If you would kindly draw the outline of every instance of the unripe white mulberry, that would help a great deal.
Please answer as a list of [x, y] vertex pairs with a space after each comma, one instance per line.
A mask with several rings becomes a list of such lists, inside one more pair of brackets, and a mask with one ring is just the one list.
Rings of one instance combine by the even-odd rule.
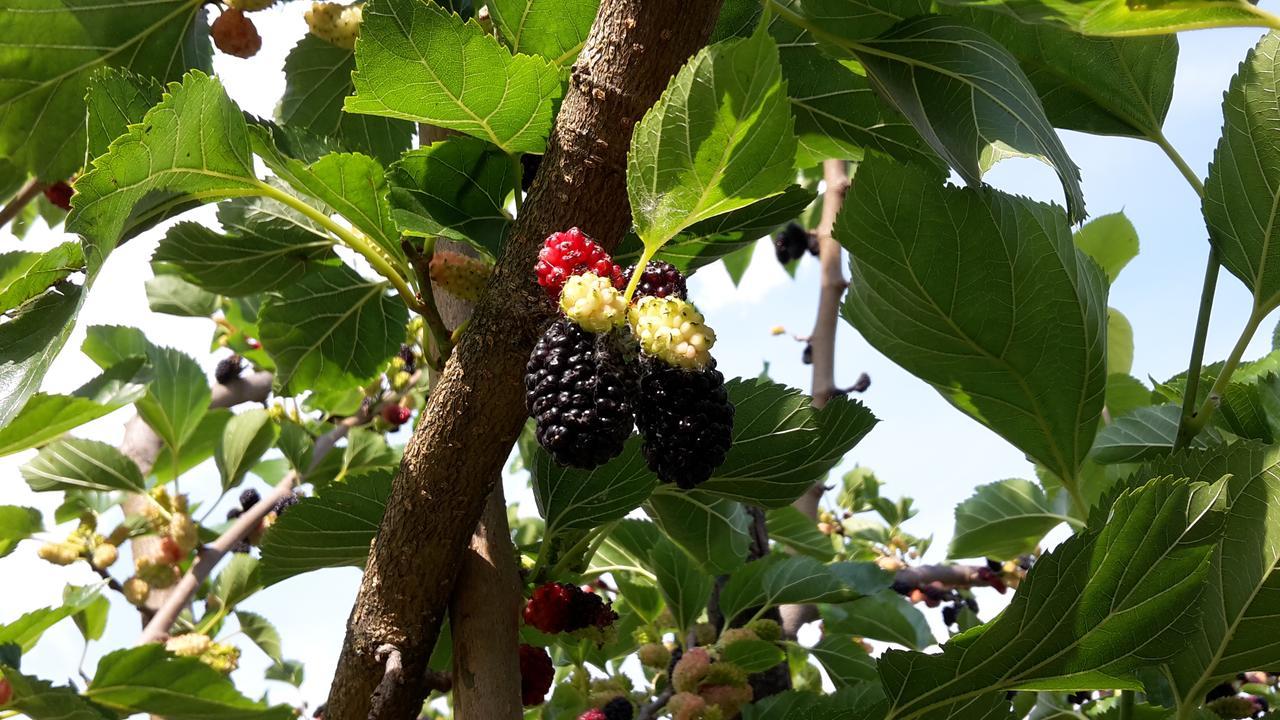
[[312, 34], [336, 46], [348, 49], [354, 49], [362, 18], [362, 6], [358, 4], [354, 5], [345, 5], [329, 2], [314, 2], [304, 16]]
[[627, 305], [623, 293], [616, 289], [611, 279], [588, 272], [570, 277], [565, 283], [560, 298], [560, 307], [565, 316], [584, 329], [594, 333], [603, 333], [621, 325], [627, 320]]
[[122, 592], [127, 601], [136, 606], [142, 606], [146, 601], [150, 592], [150, 586], [146, 581], [138, 577], [131, 577], [122, 584]]
[[38, 557], [54, 564], [64, 566], [72, 564], [79, 559], [81, 547], [67, 542], [51, 542], [41, 546], [38, 551]]
[[171, 637], [165, 644], [165, 649], [172, 653], [181, 657], [198, 657], [207, 651], [212, 644], [210, 637], [204, 634], [191, 632]]
[[102, 543], [95, 548], [92, 554], [92, 565], [99, 570], [105, 570], [114, 564], [118, 557], [118, 551], [116, 545], [109, 543]]
[[644, 352], [674, 366], [693, 369], [704, 368], [711, 359], [709, 351], [716, 339], [714, 331], [704, 324], [704, 317], [690, 302], [670, 297], [662, 298], [650, 296], [642, 298], [630, 310], [630, 322], [632, 331]]

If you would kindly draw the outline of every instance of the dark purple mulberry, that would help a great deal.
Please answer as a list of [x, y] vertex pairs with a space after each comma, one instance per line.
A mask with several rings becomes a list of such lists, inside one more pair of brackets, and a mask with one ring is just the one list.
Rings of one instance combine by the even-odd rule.
[[[643, 272], [635, 290], [634, 298], [649, 296], [662, 297], [672, 297], [680, 299], [687, 299], [687, 291], [686, 278], [677, 268], [670, 264], [662, 261], [650, 261]], [[626, 270], [626, 275], [629, 279], [635, 273], [635, 266]]]
[[663, 482], [672, 483], [684, 489], [691, 489], [707, 480], [724, 461], [732, 442], [734, 407], [728, 397], [723, 377], [713, 363], [699, 370], [677, 368], [658, 361], [642, 361], [639, 402], [636, 409], [636, 423], [644, 437], [644, 453], [649, 466]]
[[215, 368], [214, 377], [217, 383], [225, 386], [239, 377], [243, 369], [241, 356], [233, 354], [218, 362]]

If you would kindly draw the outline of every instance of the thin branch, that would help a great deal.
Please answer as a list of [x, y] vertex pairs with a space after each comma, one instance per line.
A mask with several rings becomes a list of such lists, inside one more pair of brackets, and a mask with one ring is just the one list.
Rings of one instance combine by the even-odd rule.
[[385, 661], [385, 669], [383, 677], [373, 694], [371, 701], [371, 716], [379, 716], [384, 710], [383, 706], [394, 693], [394, 687], [400, 682], [402, 674], [402, 660], [400, 651], [394, 645], [386, 644], [377, 649], [376, 657]]
[[91, 561], [90, 566], [94, 572], [106, 581], [107, 586], [112, 590], [118, 592], [123, 592], [123, 587], [106, 569], [100, 568], [92, 564]]
[[417, 276], [420, 290], [421, 306], [419, 312], [431, 333], [434, 345], [432, 363], [435, 370], [440, 370], [452, 350], [454, 342], [451, 333], [443, 320], [435, 297], [434, 288], [430, 274], [430, 266], [431, 258], [434, 253], [435, 238], [428, 239], [423, 249], [419, 250], [407, 236], [400, 243]]
[[640, 708], [636, 716], [636, 720], [654, 720], [665, 707], [674, 694], [674, 688], [669, 684], [654, 700]]
[[33, 177], [24, 184], [13, 197], [0, 211], [0, 228], [4, 227], [21, 213], [24, 208], [44, 190], [45, 185]]

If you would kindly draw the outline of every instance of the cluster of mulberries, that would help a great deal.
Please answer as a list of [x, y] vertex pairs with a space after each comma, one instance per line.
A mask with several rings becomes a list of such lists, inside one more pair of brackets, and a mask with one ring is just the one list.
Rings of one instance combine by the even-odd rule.
[[554, 634], [593, 628], [603, 631], [613, 625], [618, 617], [611, 604], [595, 593], [567, 583], [550, 582], [535, 588], [523, 612], [525, 623], [545, 633]]
[[785, 265], [799, 259], [807, 252], [813, 255], [818, 255], [818, 244], [816, 238], [797, 222], [792, 221], [772, 237], [778, 262]]
[[668, 703], [668, 709], [676, 720], [699, 720], [713, 713], [725, 718], [736, 717], [741, 709], [752, 701], [754, 694], [743, 669], [731, 663], [715, 660], [706, 648], [696, 647], [684, 653], [672, 670], [671, 681], [675, 693]]
[[[296, 492], [292, 492], [273, 503], [270, 510], [255, 529], [231, 547], [231, 552], [238, 553], [248, 553], [253, 545], [260, 543], [264, 534], [288, 508], [296, 504], [300, 500]], [[239, 497], [239, 506], [228, 510], [226, 516], [228, 521], [236, 520], [244, 513], [248, 511], [261, 501], [261, 494], [255, 488], [246, 488]]]
[[[623, 272], [600, 246], [575, 228], [548, 236], [535, 267], [536, 280], [558, 304], [562, 315], [548, 328], [530, 355], [525, 378], [527, 407], [536, 424], [536, 438], [560, 465], [593, 469], [619, 454], [635, 425], [641, 431], [647, 463], [662, 481], [687, 489], [706, 481], [723, 461], [731, 443], [734, 410], [710, 352], [717, 336], [687, 297], [686, 280], [676, 267], [656, 260]], [[629, 298], [623, 291], [628, 275], [634, 278], [634, 295]]]

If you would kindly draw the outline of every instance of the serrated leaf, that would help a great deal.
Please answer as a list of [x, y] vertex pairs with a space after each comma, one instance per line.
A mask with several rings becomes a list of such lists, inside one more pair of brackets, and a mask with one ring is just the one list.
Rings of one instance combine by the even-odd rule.
[[1063, 26], [1083, 34], [1117, 36], [1165, 34], [1188, 30], [1215, 27], [1268, 26], [1269, 15], [1244, 0], [1217, 0], [1213, 2], [1135, 3], [1128, 0], [942, 0], [948, 4], [1003, 10], [1023, 21]]
[[835, 629], [826, 629], [821, 639], [810, 650], [811, 655], [827, 670], [828, 675], [837, 689], [856, 686], [862, 683], [875, 682], [878, 678], [875, 667], [875, 661], [867, 652], [858, 640]]
[[542, 153], [551, 127], [553, 106], [562, 93], [558, 67], [538, 57], [511, 54], [473, 20], [465, 22], [428, 0], [399, 1], [375, 0], [364, 7], [360, 39], [356, 52], [355, 94], [345, 99], [345, 111], [397, 118], [453, 129], [491, 142], [508, 153]]
[[788, 556], [775, 553], [745, 565], [733, 574], [721, 590], [720, 607], [725, 618], [734, 618], [750, 608], [758, 612], [766, 608], [780, 605], [847, 601], [859, 597], [863, 592], [850, 581], [851, 576], [836, 571], [841, 565], [826, 565], [808, 556]]
[[491, 256], [497, 257], [512, 221], [505, 211], [506, 199], [514, 185], [514, 169], [509, 157], [489, 143], [469, 137], [454, 137], [408, 152], [389, 169], [390, 199], [396, 224], [402, 232], [424, 236], [440, 235], [470, 243]]
[[126, 132], [128, 126], [141, 121], [152, 107], [161, 102], [164, 90], [163, 85], [153, 77], [139, 75], [124, 69], [107, 66], [93, 73], [85, 99], [88, 108], [87, 139], [89, 160], [108, 151], [111, 142]]
[[372, 379], [398, 349], [403, 338], [407, 315], [404, 305], [388, 295], [386, 283], [364, 279], [348, 266], [319, 268], [296, 283], [268, 296], [259, 316], [260, 341], [277, 366], [276, 385], [281, 388], [349, 387], [362, 385]]
[[357, 428], [349, 432], [347, 443], [341, 452], [331, 451], [316, 465], [305, 472], [305, 480], [319, 487], [325, 484], [343, 482], [350, 478], [364, 474], [395, 470], [399, 463], [399, 459], [396, 453], [388, 447], [385, 437], [379, 432]]
[[1106, 402], [1106, 409], [1113, 420], [1122, 417], [1139, 408], [1152, 405], [1151, 390], [1140, 381], [1129, 375], [1110, 374], [1107, 379]]
[[0, 510], [0, 557], [4, 557], [10, 554], [20, 541], [26, 539], [39, 532], [43, 529], [43, 522], [41, 513], [36, 508], [8, 505], [1, 505]]
[[218, 309], [219, 297], [175, 274], [158, 274], [144, 282], [149, 307], [152, 312], [167, 314], [183, 317], [209, 317]]
[[284, 125], [335, 138], [346, 150], [365, 153], [384, 163], [391, 163], [405, 150], [409, 148], [414, 130], [414, 124], [401, 120], [342, 112], [344, 98], [355, 91], [350, 76], [356, 68], [355, 53], [307, 33], [284, 59], [285, 89], [278, 113], [279, 121]]
[[623, 453], [609, 463], [591, 470], [585, 470], [561, 466], [541, 447], [536, 450], [530, 470], [534, 496], [539, 512], [545, 520], [547, 537], [569, 530], [594, 528], [611, 521], [621, 519], [648, 499], [658, 482], [654, 474], [650, 471], [640, 450], [641, 439], [637, 434], [629, 440]]
[[732, 663], [748, 673], [763, 672], [785, 661], [786, 656], [783, 650], [774, 643], [761, 640], [741, 639], [733, 642], [721, 650], [720, 661]]
[[744, 707], [742, 713], [743, 720], [881, 720], [885, 715], [886, 704], [883, 691], [878, 682], [863, 682], [839, 689], [834, 694], [819, 694], [811, 691], [791, 690], [767, 697]]
[[81, 346], [81, 351], [101, 368], [105, 369], [117, 365], [130, 358], [147, 358], [149, 350], [152, 346], [141, 330], [132, 327], [111, 325], [94, 325], [86, 328], [86, 336]]
[[1011, 603], [995, 620], [952, 638], [938, 655], [890, 650], [880, 657], [878, 670], [892, 704], [891, 718], [944, 717], [942, 708], [962, 708], [960, 717], [986, 717], [974, 709], [998, 713], [997, 699], [1004, 707], [1002, 718], [1009, 716], [1003, 693], [1010, 689], [1070, 690], [1100, 687], [1141, 689], [1131, 673], [1139, 667], [1173, 656], [1184, 647], [1209, 566], [1209, 559], [1222, 519], [1223, 484], [1211, 486], [1165, 479], [1123, 494], [1113, 507], [1105, 527], [1079, 532], [1039, 559], [1019, 587]]
[[201, 419], [199, 424], [179, 449], [176, 464], [173, 450], [165, 446], [155, 460], [151, 473], [158, 484], [166, 483], [212, 457], [217, 445], [221, 440], [224, 428], [233, 416], [232, 412], [225, 408], [211, 408]]
[[64, 604], [73, 605], [77, 610], [70, 616], [86, 642], [100, 640], [105, 631], [110, 605], [109, 599], [101, 595], [99, 587], [69, 585], [64, 588], [63, 595]]
[[146, 492], [145, 483], [136, 464], [113, 446], [102, 442], [78, 438], [66, 438], [46, 445], [32, 461], [22, 467], [21, 472], [28, 484], [37, 492], [88, 489], [101, 491], [122, 490], [130, 492]]
[[281, 664], [285, 662], [282, 656], [281, 639], [278, 631], [264, 616], [241, 610], [236, 610], [235, 615], [241, 631], [270, 658], [277, 664]]
[[293, 708], [285, 705], [270, 706], [250, 700], [239, 693], [227, 677], [194, 658], [173, 657], [159, 644], [147, 644], [110, 653], [99, 661], [97, 672], [83, 695], [88, 699], [126, 715], [137, 713], [149, 713], [176, 720], [286, 720], [294, 716]]
[[620, 571], [652, 575], [651, 570], [650, 550], [662, 541], [662, 536], [654, 523], [635, 519], [624, 519], [614, 524], [592, 559], [591, 566], [594, 570], [615, 572]]
[[1093, 441], [1104, 398], [1106, 374], [1104, 334], [1107, 286], [1100, 269], [1074, 248], [1066, 218], [1058, 208], [984, 189], [942, 187], [918, 170], [875, 160], [863, 163], [836, 226], [835, 236], [850, 253], [851, 283], [843, 314], [871, 344], [901, 366], [934, 386], [944, 397], [1068, 481], [1075, 476]]
[[828, 561], [835, 557], [831, 539], [818, 530], [816, 522], [794, 507], [789, 505], [768, 510], [766, 514], [766, 525], [771, 539], [785, 545], [798, 553], [810, 556], [822, 561]]
[[955, 508], [955, 529], [948, 552], [950, 558], [990, 558], [1007, 560], [1032, 552], [1047, 533], [1063, 522], [1077, 524], [1068, 514], [1067, 493], [1060, 493], [1052, 501], [1036, 483], [1020, 479], [1008, 479], [977, 487], [974, 494]]
[[[1172, 453], [1182, 410], [1177, 405], [1165, 404], [1139, 408], [1103, 428], [1095, 440], [1091, 457], [1094, 461], [1104, 464], [1124, 463], [1152, 459]], [[1192, 447], [1203, 449], [1222, 442], [1221, 436], [1211, 426], [1190, 441]]]
[[663, 538], [650, 548], [647, 555], [657, 581], [657, 586], [682, 635], [687, 632], [706, 607], [711, 594], [714, 578], [702, 570], [687, 553], [683, 551], [668, 539]]
[[1223, 107], [1225, 124], [1222, 137], [1217, 146], [1205, 186], [1204, 213], [1211, 241], [1223, 266], [1240, 279], [1253, 294], [1255, 307], [1264, 312], [1274, 308], [1280, 301], [1280, 238], [1276, 238], [1276, 206], [1280, 199], [1280, 160], [1280, 110], [1275, 101], [1274, 89], [1280, 81], [1280, 33], [1270, 32], [1250, 51], [1225, 96]]
[[393, 472], [385, 471], [351, 478], [347, 482], [319, 488], [315, 497], [304, 499], [282, 516], [266, 535], [262, 548], [262, 558], [259, 572], [263, 583], [268, 586], [294, 576], [318, 569], [334, 567], [362, 567], [367, 559], [370, 545], [381, 521], [390, 492]]
[[646, 513], [663, 532], [669, 538], [698, 562], [706, 572], [713, 574], [729, 573], [744, 564], [750, 542], [748, 532], [751, 520], [746, 510], [740, 503], [720, 498], [698, 491], [680, 491], [659, 489], [651, 495], [643, 507]]
[[65, 285], [43, 294], [12, 313], [8, 322], [0, 324], [0, 427], [7, 425], [36, 391], [49, 367], [69, 336], [84, 298], [84, 291], [81, 286]]
[[1095, 217], [1074, 232], [1073, 237], [1074, 245], [1101, 266], [1107, 275], [1109, 282], [1114, 283], [1120, 272], [1139, 252], [1139, 240], [1136, 229], [1123, 211]]
[[214, 456], [221, 478], [224, 491], [240, 483], [251, 466], [259, 460], [266, 451], [273, 446], [280, 430], [265, 409], [252, 409], [233, 416], [226, 424]]
[[63, 605], [39, 609], [26, 613], [7, 625], [0, 626], [0, 646], [12, 644], [18, 646], [24, 654], [34, 648], [44, 632], [59, 622], [88, 608], [101, 598], [99, 585], [75, 589], [65, 596]]
[[555, 64], [566, 68], [572, 65], [583, 45], [599, 7], [599, 0], [495, 0], [487, 5], [495, 27], [503, 40], [514, 52], [545, 57]]
[[0, 456], [42, 445], [68, 431], [135, 401], [145, 394], [148, 375], [142, 358], [129, 358], [122, 361], [68, 395], [34, 394], [14, 419], [0, 429]]
[[922, 650], [937, 642], [924, 615], [901, 595], [890, 589], [849, 602], [822, 608], [823, 627], [830, 632], [893, 643], [915, 650]]
[[210, 597], [220, 608], [227, 609], [233, 608], [259, 590], [264, 586], [259, 574], [259, 560], [247, 554], [235, 553], [229, 562], [224, 566], [213, 580]]
[[9, 707], [32, 720], [110, 720], [113, 716], [85, 699], [73, 687], [55, 686], [48, 682], [24, 675], [11, 666], [0, 666], [6, 681], [12, 686], [13, 694]]
[[208, 409], [211, 393], [203, 370], [191, 357], [175, 349], [151, 346], [148, 350], [148, 358], [152, 372], [152, 379], [145, 397], [136, 403], [139, 414], [170, 448], [179, 449], [194, 432]]
[[841, 45], [859, 60], [872, 83], [886, 99], [908, 118], [929, 144], [972, 187], [981, 187], [983, 172], [1001, 158], [1013, 153], [1041, 158], [1055, 168], [1063, 186], [1070, 218], [1078, 222], [1085, 217], [1084, 201], [1079, 182], [1079, 172], [1045, 115], [1034, 88], [1010, 52], [985, 33], [942, 16], [925, 16], [904, 20], [876, 39], [860, 40], [841, 35], [841, 26], [826, 27], [819, 37]]
[[776, 45], [765, 33], [759, 31], [748, 39], [724, 41], [701, 51], [678, 72], [658, 101], [635, 127], [628, 155], [627, 188], [636, 232], [647, 247], [657, 248], [695, 223], [782, 192], [793, 182], [796, 142]]
[[142, 76], [176, 81], [187, 68], [209, 69], [211, 55], [202, 4], [196, 0], [93, 0], [69, 5], [55, 0], [14, 0], [0, 19], [0, 45], [11, 49], [0, 62], [0, 156], [12, 158], [17, 165], [49, 182], [68, 179], [82, 166], [85, 150], [85, 96], [92, 72], [105, 65], [125, 67]]
[[67, 242], [44, 252], [13, 252], [0, 254], [0, 312], [7, 312], [38, 296], [54, 284], [63, 280], [83, 267], [83, 256], [79, 243]]

